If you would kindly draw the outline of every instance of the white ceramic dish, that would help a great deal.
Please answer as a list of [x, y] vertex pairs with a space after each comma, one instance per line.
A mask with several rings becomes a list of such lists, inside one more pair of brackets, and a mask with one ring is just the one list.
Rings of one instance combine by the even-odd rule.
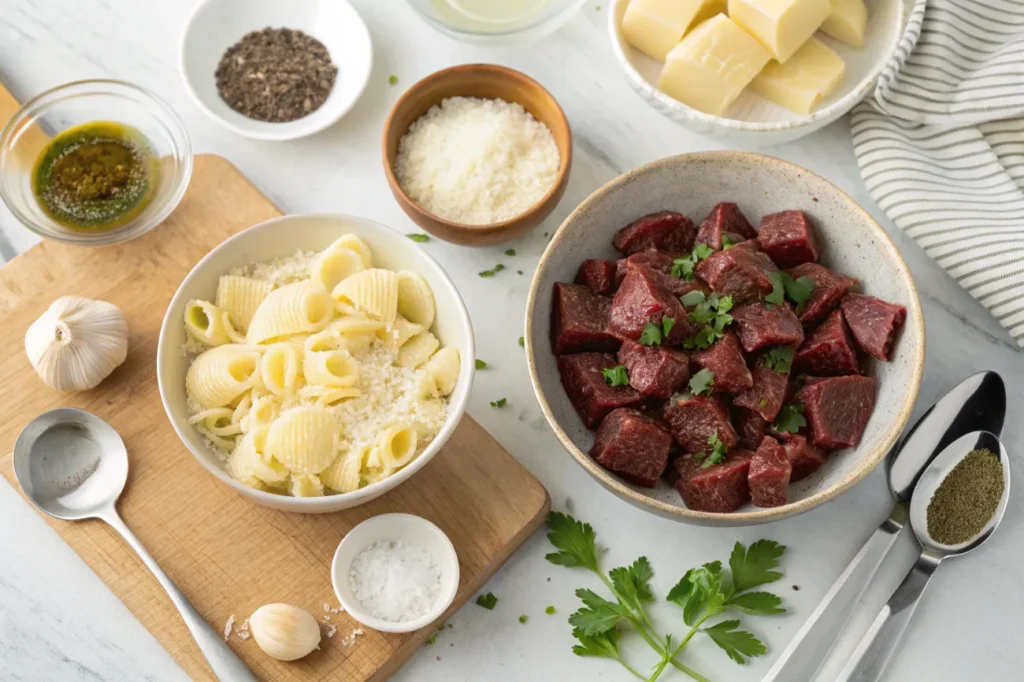
[[[411, 632], [428, 626], [440, 617], [452, 603], [458, 590], [460, 571], [457, 554], [449, 538], [438, 526], [418, 516], [401, 513], [390, 513], [372, 517], [353, 528], [342, 540], [337, 549], [332, 562], [331, 575], [334, 591], [345, 611], [361, 624], [378, 631], [397, 633]], [[355, 558], [366, 548], [379, 542], [393, 542], [402, 541], [419, 547], [430, 554], [440, 572], [441, 588], [439, 595], [431, 610], [420, 618], [404, 622], [385, 621], [371, 616], [357, 599], [350, 585], [350, 568]]]
[[724, 117], [713, 116], [694, 109], [661, 92], [656, 86], [663, 63], [648, 57], [628, 44], [622, 34], [621, 25], [629, 0], [615, 0], [609, 15], [609, 30], [614, 54], [632, 88], [651, 106], [665, 116], [692, 131], [714, 137], [738, 146], [758, 146], [779, 144], [795, 140], [819, 129], [840, 118], [868, 95], [903, 34], [911, 0], [865, 0], [869, 10], [864, 47], [860, 49], [847, 46], [819, 32], [816, 36], [836, 51], [846, 63], [846, 77], [835, 93], [824, 101], [818, 110], [808, 115], [797, 114], [771, 102], [748, 89], [735, 102]]
[[559, 29], [574, 16], [583, 5], [586, 0], [520, 0], [520, 4], [526, 11], [526, 15], [521, 18], [497, 20], [480, 16], [473, 11], [490, 0], [407, 0], [407, 4], [420, 18], [437, 31], [462, 42], [492, 46], [497, 45], [511, 45], [537, 42]]
[[[316, 133], [333, 124], [348, 112], [364, 91], [372, 68], [372, 47], [369, 31], [356, 10], [345, 0], [202, 0], [187, 22], [180, 40], [179, 67], [188, 91], [198, 106], [214, 120], [239, 135], [262, 140], [289, 140]], [[230, 108], [217, 93], [214, 73], [224, 52], [246, 34], [267, 27], [299, 30], [323, 42], [339, 72], [334, 87], [324, 104], [308, 116], [291, 122], [271, 123], [248, 118]]]
[[[185, 278], [168, 306], [161, 328], [157, 353], [157, 372], [160, 395], [169, 420], [185, 446], [210, 473], [245, 497], [261, 505], [285, 511], [312, 513], [326, 513], [354, 507], [376, 498], [399, 485], [425, 466], [437, 453], [454, 431], [465, 410], [475, 370], [474, 336], [468, 312], [456, 288], [439, 264], [412, 241], [384, 226], [366, 219], [340, 215], [284, 216], [261, 223], [237, 234], [219, 245], [198, 263]], [[442, 429], [426, 449], [408, 465], [390, 477], [350, 493], [308, 498], [298, 498], [260, 491], [241, 484], [226, 473], [221, 460], [195, 428], [187, 423], [189, 416], [184, 380], [190, 361], [181, 350], [187, 338], [183, 323], [184, 307], [190, 299], [213, 300], [219, 277], [233, 268], [293, 254], [297, 250], [320, 251], [345, 233], [352, 233], [364, 240], [372, 250], [376, 264], [384, 268], [417, 272], [427, 280], [435, 295], [436, 317], [432, 330], [443, 345], [459, 349], [461, 363], [459, 378], [449, 401], [449, 413]]]
[[[738, 526], [774, 521], [813, 509], [852, 487], [884, 459], [909, 419], [922, 378], [925, 354], [925, 329], [918, 294], [907, 265], [887, 233], [855, 201], [825, 179], [786, 161], [748, 152], [704, 152], [669, 157], [641, 167], [610, 182], [586, 199], [562, 224], [547, 247], [536, 270], [527, 303], [525, 345], [533, 388], [550, 425], [571, 455], [606, 488], [639, 507], [667, 517], [701, 525]], [[595, 435], [584, 426], [563, 389], [550, 343], [551, 296], [554, 282], [572, 282], [580, 263], [587, 258], [618, 258], [611, 242], [616, 231], [641, 216], [660, 210], [676, 210], [699, 222], [721, 201], [734, 201], [755, 226], [764, 215], [788, 209], [803, 209], [815, 223], [822, 264], [861, 281], [855, 290], [906, 306], [907, 315], [890, 362], [870, 362], [867, 371], [879, 381], [875, 407], [858, 447], [831, 454], [819, 471], [789, 487], [789, 504], [773, 508], [744, 507], [728, 515], [687, 509], [675, 488], [663, 479], [654, 490], [631, 485], [597, 465], [588, 453]]]

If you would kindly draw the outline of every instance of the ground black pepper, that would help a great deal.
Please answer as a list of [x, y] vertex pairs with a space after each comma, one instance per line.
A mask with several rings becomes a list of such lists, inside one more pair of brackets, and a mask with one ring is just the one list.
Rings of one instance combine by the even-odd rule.
[[270, 122], [288, 122], [307, 116], [323, 105], [334, 86], [338, 70], [331, 60], [330, 53], [320, 41], [300, 31], [269, 27], [262, 30], [248, 33], [237, 43], [228, 48], [219, 62], [215, 75], [218, 93], [231, 108], [249, 118]]
[[927, 508], [928, 535], [937, 542], [948, 545], [957, 545], [972, 539], [981, 531], [996, 512], [1004, 490], [1004, 473], [999, 456], [987, 449], [979, 449], [971, 452], [958, 463], [937, 488]]

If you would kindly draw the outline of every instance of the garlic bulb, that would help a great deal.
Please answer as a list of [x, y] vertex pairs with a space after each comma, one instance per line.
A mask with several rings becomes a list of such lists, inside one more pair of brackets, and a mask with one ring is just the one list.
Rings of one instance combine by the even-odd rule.
[[321, 637], [319, 625], [314, 616], [301, 608], [281, 603], [263, 605], [249, 617], [250, 631], [261, 649], [272, 658], [284, 661], [292, 661], [304, 657], [318, 647]]
[[74, 296], [66, 296], [58, 299], [28, 329], [25, 336], [25, 349], [31, 364], [43, 381], [54, 389], [67, 392], [87, 390], [95, 387], [126, 359], [129, 327], [124, 316], [118, 307], [111, 303]]

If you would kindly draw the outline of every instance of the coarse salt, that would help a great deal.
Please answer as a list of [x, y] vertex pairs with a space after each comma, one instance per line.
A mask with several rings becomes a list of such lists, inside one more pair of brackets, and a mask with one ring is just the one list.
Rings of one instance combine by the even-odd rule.
[[366, 547], [353, 561], [349, 575], [350, 585], [356, 598], [372, 617], [389, 622], [406, 622], [415, 620], [427, 614], [436, 602], [442, 588], [440, 571], [430, 554], [418, 546], [402, 541], [391, 542], [383, 541]]
[[394, 169], [399, 185], [412, 201], [430, 213], [459, 223], [479, 225], [504, 221], [522, 214], [542, 199], [556, 182], [560, 161], [560, 154], [551, 131], [519, 104], [496, 99], [451, 97], [432, 107], [412, 124], [399, 143]]

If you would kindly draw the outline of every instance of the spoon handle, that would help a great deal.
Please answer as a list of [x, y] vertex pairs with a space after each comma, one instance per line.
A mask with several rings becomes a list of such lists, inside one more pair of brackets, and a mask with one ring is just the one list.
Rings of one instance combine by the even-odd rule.
[[871, 682], [880, 679], [898, 647], [929, 580], [943, 558], [923, 551], [914, 566], [886, 604], [862, 638], [850, 659], [839, 674], [838, 682]]
[[165, 590], [179, 612], [190, 632], [217, 678], [223, 682], [258, 682], [256, 678], [245, 664], [224, 641], [221, 635], [212, 628], [159, 566], [113, 508], [99, 515], [105, 521], [119, 533], [149, 569]]
[[899, 502], [891, 514], [872, 535], [832, 586], [765, 677], [763, 682], [791, 682], [795, 680], [809, 680], [813, 678], [834, 646], [836, 638], [849, 618], [854, 605], [875, 576], [879, 567], [890, 551], [907, 521], [909, 511], [905, 502]]

